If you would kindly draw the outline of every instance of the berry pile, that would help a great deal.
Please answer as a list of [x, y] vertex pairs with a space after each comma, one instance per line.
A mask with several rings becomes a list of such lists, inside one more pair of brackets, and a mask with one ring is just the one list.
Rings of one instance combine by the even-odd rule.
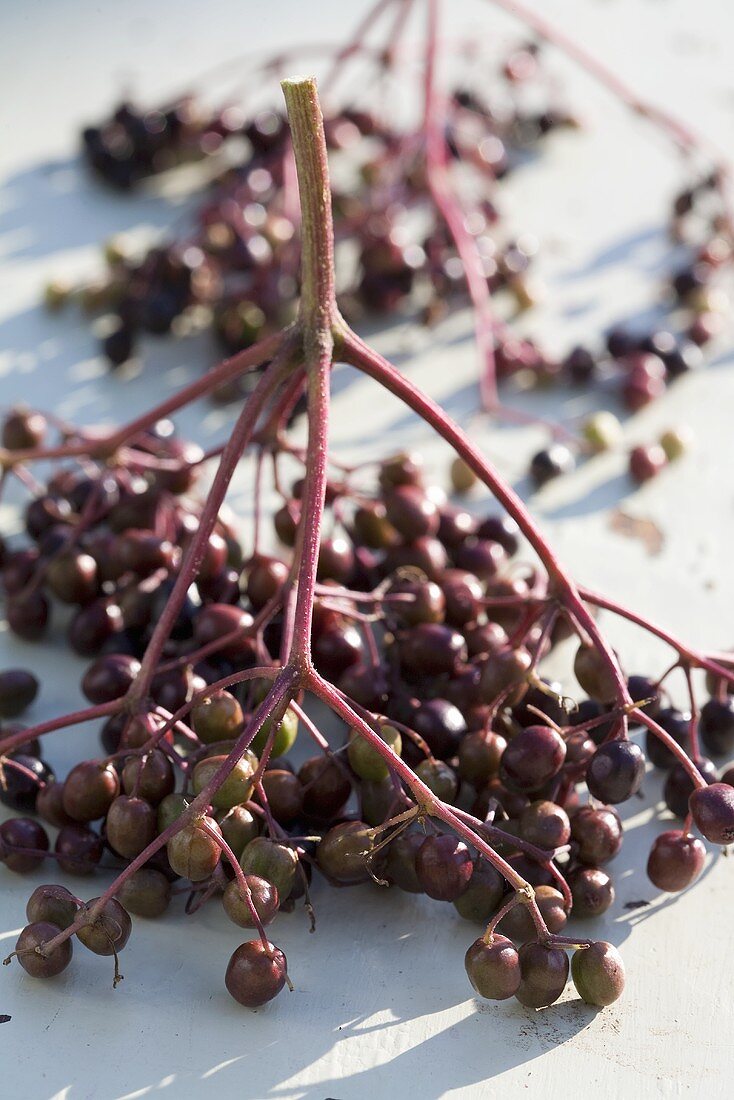
[[[85, 155], [93, 170], [118, 187], [121, 176], [128, 184], [178, 161], [181, 141], [202, 155], [215, 153], [226, 138], [236, 138], [245, 151], [207, 190], [192, 229], [139, 256], [127, 255], [121, 241], [110, 242], [105, 250], [107, 275], [77, 291], [81, 302], [90, 312], [109, 312], [112, 326], [102, 345], [112, 368], [133, 356], [139, 335], [188, 331], [191, 325], [211, 327], [219, 351], [230, 355], [288, 323], [284, 305], [297, 294], [296, 218], [288, 183], [289, 134], [284, 115], [271, 109], [250, 115], [230, 107], [214, 114], [199, 110], [189, 98], [171, 110], [141, 111], [124, 102], [107, 123], [85, 132]], [[343, 262], [343, 306], [353, 317], [419, 306], [427, 319], [438, 319], [451, 296], [462, 295], [462, 265], [455, 245], [435, 210], [430, 226], [416, 234], [416, 215], [431, 200], [421, 152], [393, 123], [368, 111], [347, 106], [326, 119], [327, 143], [342, 161], [349, 187], [334, 191], [335, 228]], [[499, 69], [499, 112], [488, 95], [457, 88], [452, 92], [446, 138], [453, 157], [488, 195], [473, 214], [472, 234], [483, 257], [485, 276], [493, 291], [508, 290], [520, 305], [530, 296], [526, 284], [533, 248], [532, 241], [510, 240], [500, 224], [494, 198], [495, 187], [545, 134], [572, 121], [558, 109], [530, 114], [519, 99], [505, 105], [506, 86], [525, 80], [539, 82], [537, 49], [531, 46], [514, 52]], [[65, 302], [69, 289], [55, 282], [47, 290], [47, 303], [54, 308]], [[186, 126], [167, 122], [181, 115], [195, 120]], [[99, 145], [115, 147], [100, 159]], [[521, 59], [533, 63], [519, 75]]]
[[128, 191], [152, 176], [215, 154], [227, 139], [243, 132], [242, 117], [235, 106], [216, 112], [207, 109], [201, 101], [189, 95], [159, 109], [140, 110], [128, 102], [119, 103], [108, 121], [98, 126], [86, 127], [82, 132], [83, 153], [89, 168], [106, 184], [117, 190]]
[[[491, 299], [497, 295], [503, 314], [531, 309], [540, 291], [531, 264], [538, 245], [532, 237], [512, 231], [501, 214], [501, 184], [555, 128], [577, 125], [573, 115], [558, 105], [539, 41], [554, 36], [530, 19], [533, 37], [514, 45], [492, 63], [464, 45], [460, 79], [438, 95], [427, 89], [424, 119], [413, 129], [354, 101], [330, 111], [325, 123], [327, 143], [340, 168], [333, 198], [341, 308], [353, 323], [367, 314], [390, 316], [402, 309], [432, 325], [454, 305], [473, 304], [482, 363], [482, 401], [489, 410], [501, 413], [497, 381], [523, 378], [523, 385], [601, 386], [624, 412], [632, 415], [662, 395], [674, 380], [703, 363], [703, 350], [721, 333], [729, 303], [725, 287], [734, 254], [734, 237], [725, 175], [718, 165], [683, 188], [670, 205], [669, 225], [677, 255], [663, 289], [664, 311], [651, 331], [620, 325], [559, 357], [548, 353], [540, 339], [520, 338], [494, 315]], [[179, 334], [209, 328], [221, 353], [233, 354], [289, 323], [298, 289], [297, 208], [294, 204], [288, 127], [282, 111], [233, 105], [213, 110], [191, 95], [148, 111], [122, 102], [105, 123], [84, 131], [84, 154], [93, 171], [115, 187], [128, 188], [191, 157], [213, 157], [229, 142], [233, 161], [206, 191], [192, 224], [141, 254], [130, 253], [119, 240], [107, 243], [105, 276], [76, 290], [83, 307], [108, 316], [103, 351], [113, 368], [135, 356], [141, 336]], [[529, 473], [536, 487], [572, 469], [579, 457], [619, 444], [620, 430], [609, 410], [604, 432], [585, 424], [580, 436], [557, 425], [554, 442], [533, 457]], [[384, 46], [372, 54], [361, 40], [337, 55], [338, 71], [357, 55], [374, 61], [378, 79], [392, 80], [402, 44], [391, 31]], [[657, 475], [668, 459], [654, 444], [630, 454], [630, 474], [638, 482]], [[627, 97], [634, 110], [656, 122], [688, 153], [703, 144], [673, 122]], [[57, 309], [73, 291], [60, 280], [47, 287], [47, 304]], [[241, 387], [233, 382], [215, 392], [219, 401], [241, 397]], [[266, 62], [258, 68], [267, 83], [278, 65]]]
[[[641, 790], [646, 755], [628, 731], [645, 728], [651, 761], [669, 769], [665, 799], [681, 825], [660, 835], [650, 854], [649, 877], [661, 890], [676, 891], [694, 882], [704, 863], [704, 839], [717, 846], [734, 841], [734, 788], [698, 750], [727, 755], [734, 747], [734, 661], [692, 650], [631, 611], [574, 585], [518, 497], [441, 409], [351, 331], [336, 307], [326, 143], [314, 80], [283, 83], [297, 166], [303, 229], [300, 308], [294, 324], [242, 352], [138, 420], [106, 435], [86, 433], [18, 408], [2, 424], [1, 466], [27, 486], [38, 486], [31, 465], [50, 461], [53, 473], [27, 506], [27, 544], [3, 548], [8, 625], [27, 640], [44, 635], [55, 600], [75, 607], [68, 636], [76, 651], [94, 657], [81, 678], [89, 707], [28, 728], [10, 727], [0, 737], [3, 800], [21, 815], [0, 825], [0, 853], [9, 870], [23, 873], [49, 858], [76, 877], [112, 864], [119, 873], [103, 893], [86, 901], [51, 883], [34, 892], [13, 957], [34, 977], [53, 977], [69, 965], [73, 940], [117, 963], [135, 917], [159, 917], [179, 892], [192, 912], [216, 896], [231, 921], [256, 933], [235, 950], [226, 969], [225, 987], [244, 1006], [264, 1005], [289, 983], [286, 958], [265, 929], [301, 898], [309, 912], [312, 873], [340, 887], [374, 880], [451, 904], [486, 930], [467, 953], [466, 970], [479, 993], [536, 1007], [552, 1004], [564, 990], [569, 969], [582, 998], [607, 1005], [621, 993], [624, 967], [612, 945], [565, 935], [568, 917], [603, 913], [614, 900], [613, 884], [605, 868], [623, 842], [617, 806]], [[331, 370], [336, 355], [402, 401], [455, 449], [451, 483], [459, 490], [480, 479], [497, 501], [488, 515], [476, 518], [426, 482], [418, 456], [403, 454], [351, 469], [333, 460], [328, 445]], [[189, 498], [204, 456], [176, 437], [166, 417], [182, 405], [267, 363], [232, 429], [203, 504]], [[671, 645], [690, 691], [691, 716], [672, 710], [663, 681], [624, 673], [591, 612], [597, 606], [630, 618]], [[247, 553], [221, 510], [235, 468], [248, 448], [257, 452], [254, 548]], [[66, 727], [101, 720], [101, 747], [58, 781], [41, 756], [40, 739]], [[575, 637], [576, 702], [541, 677], [539, 664], [554, 645]], [[32, 675], [11, 669], [0, 678], [0, 703], [8, 717], [20, 715], [38, 687]], [[270, 518], [283, 550], [275, 557], [259, 550], [265, 468], [283, 502]], [[304, 451], [289, 441], [288, 417], [306, 389], [309, 439]], [[341, 721], [341, 732], [317, 727], [306, 705], [317, 698]], [[313, 740], [314, 752], [296, 771], [288, 756], [297, 736]], [[710, 697], [699, 712], [691, 669], [706, 670]], [[300, 463], [304, 474], [285, 491], [278, 460]], [[527, 566], [512, 561], [521, 549], [534, 556]], [[58, 830], [52, 851], [46, 825]]]
[[[326, 484], [328, 537], [320, 543], [311, 643], [314, 665], [373, 725], [380, 738], [433, 794], [474, 827], [533, 888], [546, 927], [558, 938], [570, 916], [596, 917], [613, 905], [615, 888], [606, 866], [622, 847], [622, 823], [614, 806], [632, 796], [642, 784], [645, 757], [637, 743], [619, 739], [623, 714], [615, 705], [615, 685], [593, 647], [579, 646], [573, 671], [584, 696], [575, 702], [537, 672], [539, 661], [571, 632], [556, 611], [542, 571], [513, 561], [522, 545], [518, 525], [503, 513], [474, 516], [425, 481], [420, 455], [400, 454], [383, 461], [372, 485], [361, 470], [340, 473]], [[200, 454], [177, 437], [170, 422], [160, 421], [128, 442], [125, 467], [58, 471], [26, 508], [27, 545], [4, 550], [2, 574], [11, 630], [35, 641], [48, 629], [54, 602], [75, 608], [65, 631], [72, 650], [93, 660], [81, 677], [89, 703], [112, 711], [100, 730], [101, 755], [81, 761], [60, 781], [41, 756], [40, 742], [16, 724], [3, 726], [3, 803], [19, 815], [0, 826], [0, 852], [8, 870], [24, 874], [50, 858], [75, 878], [102, 867], [128, 868], [177, 819], [219, 770], [268, 688], [265, 679], [240, 679], [259, 665], [277, 667], [283, 640], [283, 611], [302, 506], [303, 480], [297, 480], [272, 518], [282, 555], [246, 555], [229, 522], [219, 517], [150, 683], [147, 705], [133, 714], [118, 705], [133, 685], [201, 513], [190, 495]], [[34, 948], [82, 918], [76, 939], [100, 955], [121, 952], [131, 932], [131, 917], [162, 917], [176, 893], [188, 893], [190, 910], [215, 897], [236, 926], [260, 930], [308, 894], [313, 869], [338, 886], [374, 881], [453, 904], [462, 917], [489, 927], [467, 952], [467, 973], [479, 994], [539, 1007], [560, 997], [569, 973], [563, 937], [552, 948], [534, 942], [534, 920], [500, 872], [466, 841], [425, 819], [380, 753], [354, 729], [332, 732], [327, 742], [308, 727], [318, 750], [296, 769], [288, 757], [299, 732], [298, 706], [258, 732], [213, 797], [207, 814], [180, 831], [127, 878], [99, 914], [62, 886], [42, 885], [32, 895], [15, 953], [33, 976], [53, 976], [70, 963], [71, 940], [43, 957]], [[690, 885], [702, 871], [706, 848], [691, 832], [688, 804], [694, 785], [684, 766], [648, 729], [645, 751], [652, 765], [666, 769], [665, 805], [682, 823], [660, 834], [649, 855], [648, 876], [659, 890], [678, 891]], [[253, 1007], [273, 997], [287, 981], [285, 957], [254, 939], [237, 948], [227, 969], [226, 986], [239, 1002]], [[622, 963], [613, 946], [599, 943], [574, 955], [573, 979], [583, 999], [601, 1005], [620, 995]], [[668, 705], [663, 685], [640, 675], [628, 679], [630, 694], [678, 745], [691, 752], [691, 717]], [[705, 749], [718, 757], [734, 752], [734, 699], [711, 680], [712, 696], [701, 709], [700, 736]], [[29, 671], [0, 672], [0, 717], [16, 719], [35, 698], [39, 683]], [[2, 425], [5, 442], [41, 443], [45, 427], [33, 413], [14, 410]], [[717, 782], [715, 764], [695, 751], [695, 764], [708, 784]], [[467, 487], [469, 469], [458, 459], [451, 467], [452, 486]], [[168, 469], [135, 469], [135, 455], [169, 462]]]
[[[52, 476], [42, 492], [30, 499], [23, 518], [29, 543], [21, 547], [0, 547], [0, 582], [6, 597], [6, 612], [11, 631], [28, 640], [38, 640], [47, 632], [53, 600], [74, 609], [66, 630], [69, 645], [76, 653], [87, 657], [111, 647], [131, 653], [143, 644], [146, 627], [157, 615], [167, 595], [183, 550], [198, 527], [199, 505], [192, 499], [176, 503], [197, 482], [203, 452], [199, 446], [178, 439], [171, 421], [163, 419], [130, 439], [119, 462], [86, 472], [62, 465]], [[7, 416], [2, 427], [2, 441], [11, 454], [25, 446], [40, 447], [49, 428], [42, 415], [18, 407]], [[207, 560], [203, 564], [202, 584], [209, 574], [226, 589], [226, 563], [235, 536], [223, 518], [211, 537]]]

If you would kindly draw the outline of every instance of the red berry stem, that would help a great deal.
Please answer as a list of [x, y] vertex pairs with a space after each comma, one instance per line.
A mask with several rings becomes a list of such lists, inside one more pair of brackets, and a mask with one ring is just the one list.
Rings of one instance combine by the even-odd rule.
[[414, 6], [414, 0], [401, 0], [395, 19], [388, 35], [384, 53], [384, 64], [389, 69], [394, 68], [397, 62], [405, 26]]
[[30, 740], [69, 726], [79, 725], [115, 714], [121, 709], [123, 704], [122, 699], [113, 701], [89, 707], [42, 722], [35, 726], [20, 730], [0, 740], [0, 755], [4, 755], [26, 743]]
[[630, 712], [637, 721], [645, 725], [665, 746], [676, 758], [689, 775], [695, 787], [706, 787], [707, 783], [689, 755], [664, 729], [642, 710], [636, 709]]
[[296, 159], [302, 217], [302, 281], [300, 311], [307, 378], [308, 412], [308, 461], [294, 558], [299, 561], [293, 622], [293, 634], [288, 657], [289, 663], [305, 671], [311, 667], [310, 644], [314, 597], [328, 469], [328, 442], [331, 368], [334, 348], [333, 332], [338, 314], [335, 293], [333, 224], [327, 155], [322, 116], [315, 81], [283, 81], [282, 86], [290, 122]]
[[335, 56], [330, 69], [322, 81], [322, 95], [326, 97], [340, 73], [342, 64], [363, 49], [363, 41], [381, 15], [397, 2], [403, 9], [409, 6], [408, 0], [379, 0], [376, 4], [370, 9], [355, 29], [349, 41], [339, 49]]
[[688, 665], [684, 665], [683, 670], [686, 681], [689, 698], [691, 715], [689, 725], [690, 755], [693, 760], [700, 759], [699, 732], [699, 722], [700, 714], [698, 705], [696, 699], [691, 670]]
[[290, 708], [296, 713], [300, 722], [327, 758], [332, 761], [348, 779], [351, 773], [339, 754], [333, 750], [327, 740], [315, 724], [298, 703], [291, 701]]
[[520, 894], [514, 893], [507, 900], [499, 909], [489, 923], [483, 936], [484, 941], [488, 944], [492, 944], [493, 935], [495, 929], [504, 917], [521, 902]]

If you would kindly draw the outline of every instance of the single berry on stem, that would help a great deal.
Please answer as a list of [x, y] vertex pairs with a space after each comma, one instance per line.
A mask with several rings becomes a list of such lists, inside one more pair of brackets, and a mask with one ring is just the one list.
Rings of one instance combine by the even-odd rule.
[[485, 998], [495, 1000], [505, 1000], [517, 993], [521, 979], [521, 970], [518, 952], [510, 940], [503, 936], [495, 933], [488, 940], [481, 936], [468, 948], [465, 958], [465, 968], [472, 986], [479, 995]]
[[549, 1006], [559, 999], [565, 989], [569, 972], [569, 961], [565, 951], [534, 942], [523, 944], [518, 953], [520, 965], [521, 979], [515, 995], [522, 1005], [529, 1008], [539, 1009]]
[[269, 943], [265, 945], [259, 939], [244, 942], [233, 953], [226, 968], [225, 981], [226, 987], [231, 996], [240, 1004], [249, 1008], [260, 1007], [276, 997], [287, 982], [287, 964], [285, 955], [281, 950]]
[[[28, 924], [21, 932], [16, 942], [14, 954], [21, 966], [30, 976], [38, 978], [51, 978], [61, 973], [71, 962], [73, 947], [70, 939], [65, 940], [50, 952], [45, 951], [45, 945], [54, 939], [61, 930], [58, 926], [46, 920]], [[13, 955], [4, 960], [4, 964], [9, 964]]]
[[677, 892], [690, 886], [700, 875], [705, 861], [705, 847], [701, 841], [690, 834], [680, 830], [668, 830], [655, 839], [649, 855], [647, 865], [647, 873], [653, 885], [666, 892]]
[[713, 783], [709, 786], [695, 788], [689, 799], [689, 808], [695, 824], [705, 838], [715, 844], [726, 845], [734, 842], [734, 788], [725, 783]]
[[614, 946], [604, 941], [598, 941], [583, 949], [577, 950], [572, 957], [571, 966], [572, 979], [580, 996], [588, 1005], [606, 1006], [619, 999], [623, 991], [625, 982], [625, 972], [622, 958]]

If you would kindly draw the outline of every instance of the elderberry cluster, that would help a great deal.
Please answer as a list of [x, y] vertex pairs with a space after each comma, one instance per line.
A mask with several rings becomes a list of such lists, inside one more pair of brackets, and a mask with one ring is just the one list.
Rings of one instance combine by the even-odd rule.
[[[465, 957], [468, 976], [480, 994], [542, 1008], [561, 996], [570, 970], [584, 1000], [607, 1005], [622, 992], [623, 966], [612, 946], [564, 935], [567, 919], [605, 911], [615, 896], [606, 867], [623, 843], [618, 806], [640, 791], [647, 763], [635, 731], [645, 726], [667, 752], [666, 799], [683, 826], [663, 833], [650, 851], [649, 878], [666, 892], [685, 888], [701, 873], [706, 841], [721, 846], [734, 840], [734, 788], [700, 757], [698, 738], [711, 753], [731, 751], [733, 741], [729, 661], [696, 652], [620, 605], [575, 586], [517, 497], [446, 416], [349, 328], [336, 305], [326, 144], [314, 80], [285, 81], [304, 222], [303, 299], [296, 323], [115, 433], [94, 436], [28, 410], [15, 409], [2, 424], [1, 465], [30, 489], [25, 543], [1, 548], [10, 628], [30, 640], [42, 636], [63, 603], [72, 607], [67, 637], [77, 651], [92, 658], [80, 682], [90, 707], [0, 736], [0, 792], [20, 816], [0, 825], [0, 858], [19, 873], [52, 859], [75, 876], [112, 864], [119, 874], [100, 896], [87, 901], [51, 884], [34, 891], [14, 956], [29, 974], [49, 978], [67, 968], [75, 941], [117, 962], [136, 917], [160, 916], [180, 893], [190, 913], [216, 897], [232, 923], [256, 932], [231, 954], [224, 981], [233, 998], [257, 1008], [290, 984], [285, 957], [265, 929], [301, 898], [311, 917], [310, 880], [314, 871], [336, 886], [370, 883], [423, 894], [486, 926]], [[418, 456], [402, 454], [350, 469], [328, 453], [329, 377], [336, 349], [353, 366], [402, 399], [455, 448], [452, 483], [461, 492], [478, 476], [508, 511], [481, 516], [450, 503], [444, 491], [427, 483]], [[270, 358], [226, 445], [204, 506], [189, 496], [205, 456], [179, 439], [161, 415]], [[665, 681], [624, 673], [589, 609], [606, 607], [660, 636], [674, 649], [690, 694], [691, 718], [672, 712]], [[246, 552], [220, 508], [237, 463], [250, 445], [258, 448], [252, 551]], [[99, 719], [101, 746], [58, 780], [40, 757], [40, 737]], [[554, 646], [575, 638], [573, 697], [541, 676], [541, 663]], [[0, 679], [0, 702], [11, 719], [21, 714], [39, 686], [31, 675], [11, 668]], [[288, 442], [285, 421], [306, 381], [309, 395], [309, 438], [305, 451]], [[264, 470], [281, 502], [271, 517], [281, 550], [269, 556], [262, 551]], [[405, 291], [391, 249], [378, 248], [377, 262], [388, 283]], [[711, 672], [710, 697], [699, 715], [691, 669]], [[321, 730], [306, 706], [319, 698], [342, 724]], [[430, 190], [435, 151], [415, 163], [419, 185]], [[297, 737], [313, 742], [312, 754], [296, 769], [289, 755]], [[43, 459], [59, 460], [43, 487], [28, 466]], [[305, 473], [284, 490], [283, 463], [295, 464]], [[521, 529], [539, 564], [519, 563]], [[679, 744], [686, 735], [699, 769]], [[424, 135], [433, 150], [435, 118]], [[45, 443], [51, 427], [61, 442]]]
[[[227, 141], [240, 152], [213, 183], [207, 186], [192, 222], [181, 232], [142, 254], [130, 254], [119, 240], [105, 248], [106, 274], [75, 291], [83, 307], [93, 314], [106, 313], [110, 324], [102, 349], [113, 368], [134, 356], [141, 336], [179, 334], [202, 327], [211, 329], [219, 350], [232, 355], [289, 320], [283, 303], [296, 300], [298, 256], [292, 190], [287, 164], [291, 149], [284, 114], [273, 110], [249, 111], [232, 106], [213, 112], [189, 96], [181, 102], [146, 111], [126, 102], [119, 105], [107, 122], [84, 131], [84, 154], [94, 173], [113, 185], [126, 189], [181, 162], [217, 153]], [[369, 109], [349, 105], [332, 111], [324, 122], [329, 149], [342, 162], [333, 203], [343, 309], [352, 318], [410, 308], [430, 323], [443, 316], [451, 299], [466, 301], [463, 266], [451, 234], [432, 204], [423, 149], [403, 129]], [[466, 221], [482, 260], [483, 275], [492, 292], [507, 292], [520, 309], [533, 303], [528, 277], [535, 246], [531, 238], [514, 236], [501, 224], [496, 188], [551, 130], [575, 124], [572, 115], [551, 102], [536, 43], [513, 48], [494, 69], [477, 63], [465, 66], [465, 80], [448, 91], [444, 135], [449, 162], [479, 190], [480, 197]], [[68, 300], [73, 289], [60, 279], [47, 287], [47, 305], [56, 309]], [[228, 389], [220, 397], [237, 396]]]
[[[331, 533], [321, 540], [312, 633], [312, 655], [317, 671], [336, 686], [432, 795], [454, 808], [534, 891], [537, 907], [554, 942], [540, 942], [532, 915], [483, 852], [414, 807], [409, 786], [359, 731], [343, 726], [323, 737], [295, 704], [262, 726], [199, 816], [183, 823], [156, 854], [127, 876], [101, 910], [61, 885], [42, 885], [32, 894], [15, 954], [29, 975], [52, 978], [70, 964], [72, 939], [45, 947], [73, 924], [77, 940], [96, 954], [116, 957], [130, 938], [133, 917], [160, 918], [180, 893], [190, 913], [215, 898], [234, 925], [261, 933], [234, 950], [225, 984], [236, 1001], [253, 1008], [272, 999], [288, 982], [286, 958], [262, 931], [301, 898], [309, 908], [312, 871], [338, 887], [373, 882], [451, 904], [463, 918], [489, 927], [467, 952], [466, 970], [477, 993], [538, 1008], [553, 1003], [565, 989], [570, 969], [563, 938], [569, 918], [601, 916], [615, 901], [608, 865], [622, 847], [623, 825], [615, 807], [639, 791], [646, 770], [643, 749], [625, 735], [613, 679], [596, 649], [582, 642], [572, 664], [580, 692], [576, 702], [538, 673], [543, 656], [574, 632], [553, 601], [544, 573], [515, 560], [522, 545], [516, 525], [502, 513], [476, 517], [426, 481], [419, 455], [403, 453], [382, 462], [372, 483], [362, 470], [342, 471], [327, 484], [327, 519]], [[220, 519], [141, 705], [134, 712], [123, 705], [141, 670], [141, 661], [180, 563], [180, 549], [197, 529], [199, 510], [189, 495], [199, 459], [165, 422], [129, 441], [129, 461], [168, 460], [134, 476], [111, 465], [58, 470], [26, 509], [27, 546], [5, 549], [2, 576], [11, 628], [26, 639], [41, 636], [53, 603], [72, 605], [66, 636], [75, 653], [94, 658], [81, 679], [89, 703], [111, 707], [100, 731], [101, 750], [58, 779], [21, 726], [3, 724], [1, 800], [19, 815], [0, 825], [0, 856], [10, 872], [28, 873], [49, 858], [75, 880], [108, 866], [123, 871], [208, 788], [267, 691], [267, 681], [247, 670], [280, 664], [284, 607], [304, 483], [296, 480], [272, 520], [282, 553], [246, 557], [229, 522]], [[718, 781], [715, 764], [699, 755], [695, 762], [710, 787], [696, 790], [686, 768], [648, 731], [644, 750], [653, 766], [666, 768], [665, 805], [682, 823], [658, 836], [649, 855], [648, 876], [658, 889], [674, 892], [689, 886], [704, 868], [705, 848], [692, 826], [715, 845], [732, 841], [733, 768]], [[570, 967], [577, 990], [591, 1004], [608, 1004], [622, 993], [622, 960], [610, 944], [581, 942]], [[734, 752], [734, 697], [713, 677], [697, 731], [707, 751], [720, 756]], [[628, 691], [677, 743], [690, 750], [696, 724], [669, 704], [663, 683], [631, 675]], [[12, 669], [0, 674], [0, 717], [15, 719], [34, 700], [39, 684], [31, 673]], [[47, 428], [34, 413], [14, 411], [3, 424], [5, 447], [39, 445]], [[297, 769], [288, 757], [297, 737], [315, 737], [315, 751]], [[467, 487], [467, 468], [457, 461], [450, 470], [454, 487]]]
[[[221, 353], [232, 355], [290, 322], [298, 292], [297, 215], [294, 211], [288, 130], [283, 113], [234, 105], [213, 109], [191, 94], [151, 110], [121, 102], [107, 121], [83, 132], [84, 156], [96, 176], [125, 191], [185, 161], [216, 157], [226, 145], [231, 161], [204, 193], [199, 208], [186, 227], [143, 253], [133, 253], [118, 240], [107, 243], [105, 274], [75, 291], [84, 309], [108, 317], [102, 349], [113, 368], [135, 356], [142, 336], [183, 335], [202, 328], [210, 330]], [[475, 298], [467, 276], [466, 255], [437, 200], [423, 132], [399, 126], [373, 110], [352, 103], [332, 110], [324, 122], [329, 149], [340, 166], [333, 198], [341, 304], [349, 320], [407, 310], [433, 325], [452, 306]], [[732, 233], [724, 176], [715, 168], [684, 188], [672, 200], [669, 222], [672, 240], [689, 254], [684, 263], [677, 261], [664, 283], [664, 318], [646, 333], [621, 325], [557, 358], [544, 348], [542, 339], [520, 338], [494, 318], [494, 369], [497, 378], [541, 386], [600, 387], [626, 413], [633, 414], [661, 396], [678, 377], [702, 365], [706, 347], [722, 333], [728, 304], [725, 282], [732, 263]], [[530, 308], [538, 297], [531, 263], [537, 246], [530, 236], [510, 232], [501, 214], [500, 184], [551, 130], [575, 124], [574, 116], [555, 103], [538, 43], [530, 40], [514, 46], [496, 63], [465, 62], [461, 78], [442, 96], [441, 141], [455, 194], [452, 199], [487, 291], [522, 311]], [[528, 472], [536, 488], [574, 469], [578, 458], [620, 445], [619, 419], [611, 409], [589, 418], [578, 439], [571, 433], [532, 456]], [[687, 448], [688, 432], [672, 428], [660, 441], [634, 446], [629, 455], [629, 472], [637, 484], [655, 477]], [[223, 401], [235, 399], [249, 386], [250, 378], [222, 385], [212, 396]], [[57, 309], [73, 291], [60, 280], [47, 287], [47, 305]], [[383, 76], [390, 74], [389, 49], [380, 61]], [[265, 80], [273, 68], [263, 65]]]

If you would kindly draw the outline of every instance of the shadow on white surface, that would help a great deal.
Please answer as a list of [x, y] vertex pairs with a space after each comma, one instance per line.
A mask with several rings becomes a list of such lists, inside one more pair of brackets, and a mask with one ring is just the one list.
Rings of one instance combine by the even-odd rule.
[[66, 159], [35, 164], [5, 178], [0, 193], [0, 257], [2, 261], [43, 259], [70, 250], [99, 245], [110, 236], [146, 225], [155, 228], [165, 228], [171, 223], [179, 205], [167, 197], [144, 190], [132, 194], [116, 193], [91, 178], [78, 156]]
[[659, 274], [661, 263], [670, 261], [671, 244], [669, 236], [661, 225], [649, 225], [620, 236], [615, 235], [613, 239], [600, 247], [586, 260], [575, 268], [560, 277], [562, 282], [571, 282], [580, 281], [603, 270], [607, 267], [622, 263], [631, 265], [653, 277]]
[[[644, 978], [631, 959], [625, 1000], [602, 1012], [581, 1003], [570, 984], [560, 1004], [535, 1013], [512, 1001], [498, 1004], [472, 999], [464, 971], [463, 953], [481, 929], [458, 918], [451, 906], [371, 886], [335, 891], [318, 882], [314, 892], [318, 923], [314, 937], [306, 935], [303, 911], [279, 917], [273, 938], [286, 952], [296, 989], [257, 1013], [240, 1009], [229, 999], [222, 982], [224, 965], [239, 936], [214, 902], [189, 919], [178, 912], [160, 923], [138, 920], [122, 960], [126, 981], [113, 993], [109, 960], [94, 958], [77, 945], [72, 966], [58, 981], [42, 984], [26, 978], [16, 966], [1, 974], [5, 998], [12, 994], [12, 1019], [0, 1031], [0, 1039], [15, 1045], [33, 1020], [43, 1040], [16, 1047], [27, 1080], [37, 1085], [23, 1096], [78, 1100], [172, 1095], [177, 1098], [238, 1097], [255, 1100], [358, 1100], [419, 1094], [429, 1100], [460, 1090], [493, 1089], [492, 1081], [513, 1069], [532, 1083], [536, 1060], [567, 1045], [594, 1072], [603, 1063], [609, 1043], [622, 1042]], [[645, 925], [660, 934], [673, 907], [684, 911], [692, 897], [656, 897], [643, 872], [646, 851], [661, 827], [650, 806], [659, 793], [660, 777], [648, 774], [645, 800], [620, 807], [627, 824], [623, 850], [610, 866], [618, 891], [613, 909], [597, 922], [573, 922], [568, 931], [622, 945], [635, 927], [635, 944]], [[41, 876], [2, 876], [12, 892], [25, 898]], [[86, 1045], [93, 1057], [85, 1064], [83, 1081], [62, 1051], [81, 1051]], [[703, 890], [717, 861], [712, 860], [692, 893]], [[84, 895], [83, 879], [71, 885]], [[644, 900], [647, 908], [625, 908]]]

